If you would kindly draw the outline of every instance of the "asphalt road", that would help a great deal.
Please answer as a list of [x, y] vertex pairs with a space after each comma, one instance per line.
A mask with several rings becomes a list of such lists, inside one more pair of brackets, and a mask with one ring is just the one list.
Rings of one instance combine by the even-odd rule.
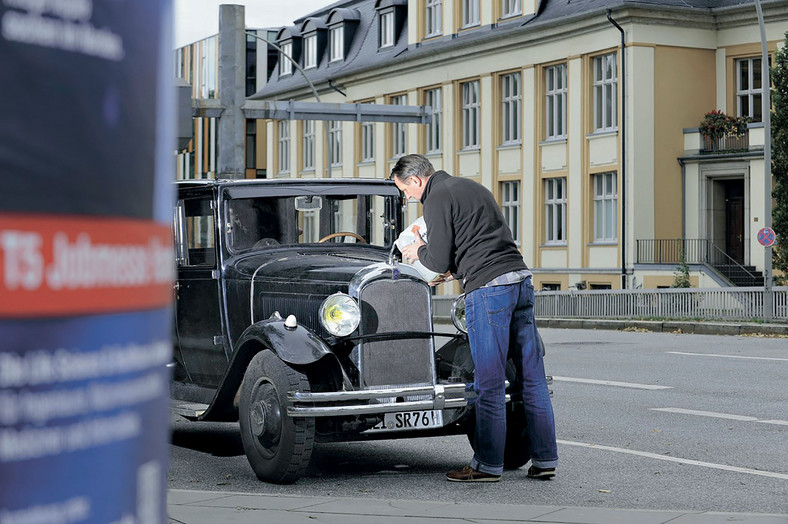
[[291, 486], [270, 485], [257, 481], [244, 456], [236, 424], [198, 424], [174, 418], [169, 488], [295, 495], [547, 505], [788, 514], [788, 338], [737, 337], [639, 332], [541, 329], [546, 346], [548, 374], [552, 374], [560, 460], [558, 475], [552, 482], [527, 480], [524, 469], [505, 472], [501, 483], [480, 485], [445, 482], [445, 471], [468, 462], [472, 451], [463, 436], [404, 440], [317, 445], [307, 475]]

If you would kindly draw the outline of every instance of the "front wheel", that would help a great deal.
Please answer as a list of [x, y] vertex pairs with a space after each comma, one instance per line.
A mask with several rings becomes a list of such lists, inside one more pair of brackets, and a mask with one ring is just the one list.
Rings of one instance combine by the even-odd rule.
[[310, 392], [309, 382], [304, 374], [288, 366], [271, 351], [266, 350], [257, 354], [250, 363], [242, 381], [240, 398], [239, 417], [242, 443], [250, 465], [259, 479], [267, 482], [283, 484], [292, 483], [303, 475], [308, 467], [314, 443], [315, 423], [313, 418], [293, 418], [286, 414], [287, 391]]

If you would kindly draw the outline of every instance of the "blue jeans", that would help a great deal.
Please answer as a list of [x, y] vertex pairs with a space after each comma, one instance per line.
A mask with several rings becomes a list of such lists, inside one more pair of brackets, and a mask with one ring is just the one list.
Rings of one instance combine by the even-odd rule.
[[558, 461], [554, 416], [545, 375], [544, 363], [534, 319], [534, 291], [530, 277], [519, 283], [479, 288], [466, 295], [466, 318], [471, 352], [475, 366], [476, 422], [474, 441], [474, 456], [470, 464], [473, 469], [495, 475], [502, 474], [506, 441], [505, 391], [505, 373], [508, 357], [513, 360], [518, 375], [514, 381], [515, 386], [520, 382], [531, 449], [530, 453], [532, 465], [541, 468], [555, 468]]

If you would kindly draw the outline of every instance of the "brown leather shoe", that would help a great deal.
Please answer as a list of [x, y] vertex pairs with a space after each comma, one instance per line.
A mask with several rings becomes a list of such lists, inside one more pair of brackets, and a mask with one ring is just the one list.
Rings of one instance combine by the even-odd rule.
[[498, 482], [502, 476], [498, 475], [494, 475], [475, 470], [468, 466], [463, 467], [465, 468], [449, 471], [446, 475], [447, 480], [458, 482]]
[[549, 480], [553, 478], [556, 474], [555, 468], [540, 468], [533, 466], [528, 468], [527, 477], [542, 480]]

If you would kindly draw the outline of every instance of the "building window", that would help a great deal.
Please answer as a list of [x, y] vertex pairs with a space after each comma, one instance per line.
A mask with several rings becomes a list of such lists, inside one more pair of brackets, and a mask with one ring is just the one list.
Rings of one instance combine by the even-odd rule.
[[521, 97], [520, 78], [520, 73], [505, 74], [501, 77], [502, 121], [502, 141], [504, 144], [520, 142], [520, 105]]
[[541, 290], [544, 291], [560, 291], [561, 289], [561, 284], [559, 283], [549, 283], [545, 282], [541, 284]]
[[280, 45], [281, 50], [280, 57], [280, 75], [287, 75], [292, 74], [292, 61], [287, 57], [292, 57], [292, 42], [286, 43]]
[[463, 149], [475, 148], [479, 147], [480, 118], [480, 108], [479, 81], [473, 81], [462, 84], [462, 143]]
[[566, 138], [566, 96], [567, 92], [566, 83], [566, 67], [564, 63], [559, 65], [547, 67], [545, 71], [546, 91], [546, 135], [548, 139], [553, 138]]
[[617, 129], [617, 74], [616, 53], [593, 58], [594, 76], [594, 131], [605, 131]]
[[280, 173], [289, 172], [290, 168], [290, 121], [279, 121], [278, 124], [279, 137], [278, 142], [278, 167]]
[[521, 0], [502, 0], [502, 18], [514, 16], [521, 14]]
[[380, 29], [380, 46], [381, 48], [393, 46], [395, 42], [394, 39], [394, 14], [393, 10], [388, 10], [390, 11], [381, 12], [379, 17]]
[[329, 37], [330, 41], [330, 52], [329, 57], [330, 61], [340, 61], [344, 59], [344, 26], [341, 25], [330, 29], [330, 33]]
[[256, 169], [256, 120], [246, 120], [246, 130], [245, 153], [245, 165], [246, 169]]
[[593, 179], [594, 189], [594, 240], [600, 242], [616, 241], [617, 237], [617, 192], [616, 173], [606, 173], [594, 175]]
[[216, 51], [217, 39], [215, 36], [207, 39], [202, 43], [199, 74], [201, 81], [200, 87], [201, 97], [202, 99], [216, 98], [217, 74], [218, 71]]
[[566, 178], [553, 178], [545, 180], [545, 215], [546, 233], [545, 237], [546, 243], [557, 243], [564, 244], [566, 240]]
[[745, 59], [737, 60], [737, 116], [744, 117], [750, 117], [753, 122], [762, 122], [762, 58], [749, 58]]
[[426, 153], [436, 153], [441, 151], [442, 147], [441, 135], [442, 131], [442, 113], [441, 88], [438, 88], [425, 91], [425, 104], [431, 108], [432, 122], [426, 125]]
[[245, 60], [246, 86], [245, 90], [246, 96], [250, 96], [256, 92], [256, 64], [257, 44], [257, 40], [255, 36], [247, 34], [246, 39], [246, 55]]
[[511, 232], [516, 245], [520, 245], [520, 186], [519, 182], [514, 181], [512, 182], [503, 182], [501, 185], [501, 204], [504, 220]]
[[365, 122], [361, 124], [361, 134], [362, 148], [361, 162], [369, 162], [374, 161], [375, 155], [375, 141], [374, 139], [375, 127], [373, 122]]
[[331, 167], [342, 165], [342, 121], [329, 121], [329, 162]]
[[[394, 123], [391, 125], [392, 135], [392, 157], [397, 157], [405, 154], [407, 145], [407, 124], [403, 123]], [[405, 94], [391, 97], [390, 103], [393, 105], [407, 105], [407, 98]]]
[[314, 169], [315, 165], [314, 163], [315, 147], [315, 121], [309, 120], [305, 120], [303, 123], [303, 145], [302, 149], [303, 159], [303, 169], [305, 170]]
[[430, 37], [442, 34], [442, 0], [425, 0], [425, 37]]
[[306, 69], [313, 68], [317, 66], [317, 34], [312, 35], [308, 36], [304, 39], [304, 68]]
[[462, 27], [468, 27], [478, 25], [480, 22], [480, 13], [479, 0], [462, 0]]

